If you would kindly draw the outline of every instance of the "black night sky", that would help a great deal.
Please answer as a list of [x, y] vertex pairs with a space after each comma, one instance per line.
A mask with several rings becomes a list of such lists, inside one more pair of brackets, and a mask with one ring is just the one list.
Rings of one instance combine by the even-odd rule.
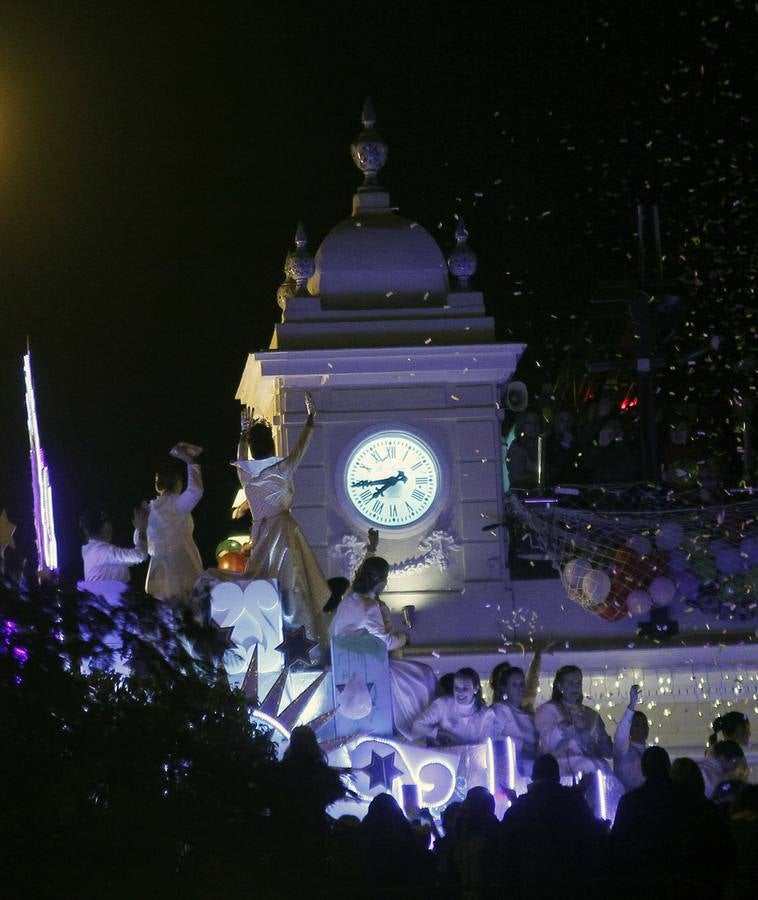
[[127, 540], [130, 506], [151, 495], [152, 461], [180, 439], [204, 444], [205, 497], [195, 514], [197, 539], [207, 563], [228, 529], [227, 510], [237, 481], [228, 463], [236, 444], [239, 409], [233, 397], [247, 352], [266, 346], [278, 315], [275, 294], [298, 219], [304, 220], [312, 251], [349, 209], [360, 176], [348, 157], [363, 99], [371, 95], [390, 155], [382, 180], [402, 213], [424, 225], [448, 251], [457, 214], [464, 216], [481, 263], [476, 283], [484, 292], [501, 338], [530, 342], [532, 359], [572, 355], [592, 289], [600, 278], [633, 275], [633, 206], [637, 198], [661, 202], [669, 270], [703, 284], [681, 338], [695, 346], [720, 321], [723, 350], [701, 377], [714, 393], [754, 389], [753, 377], [732, 368], [755, 351], [756, 186], [754, 138], [756, 13], [752, 1], [572, 3], [381, 4], [364, 9], [312, 4], [75, 2], [63, 4], [28, 1], [5, 5], [0, 16], [0, 328], [0, 505], [19, 526], [18, 543], [28, 546], [32, 533], [21, 359], [28, 333], [33, 349], [42, 436], [52, 473], [57, 526], [64, 571], [79, 565], [77, 512], [94, 501], [112, 510], [119, 540]]

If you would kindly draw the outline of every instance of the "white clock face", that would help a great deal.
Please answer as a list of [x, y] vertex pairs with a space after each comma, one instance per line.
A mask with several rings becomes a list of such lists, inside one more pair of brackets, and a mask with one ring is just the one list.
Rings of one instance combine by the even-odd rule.
[[429, 512], [440, 491], [440, 470], [436, 457], [427, 444], [417, 437], [403, 431], [387, 430], [375, 434], [361, 441], [350, 454], [345, 469], [345, 487], [348, 498], [359, 514], [371, 523], [386, 528], [403, 528], [415, 523]]

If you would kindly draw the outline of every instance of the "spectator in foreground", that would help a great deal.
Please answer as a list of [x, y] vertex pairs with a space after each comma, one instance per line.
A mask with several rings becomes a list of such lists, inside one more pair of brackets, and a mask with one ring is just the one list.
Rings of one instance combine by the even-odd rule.
[[560, 770], [557, 760], [550, 754], [543, 754], [535, 760], [532, 771], [532, 781], [526, 793], [518, 797], [504, 816], [500, 826], [492, 861], [499, 884], [507, 889], [509, 896], [524, 896], [593, 897], [595, 884], [601, 896], [599, 873], [602, 869], [606, 840], [602, 824], [595, 819], [580, 792], [560, 784]]

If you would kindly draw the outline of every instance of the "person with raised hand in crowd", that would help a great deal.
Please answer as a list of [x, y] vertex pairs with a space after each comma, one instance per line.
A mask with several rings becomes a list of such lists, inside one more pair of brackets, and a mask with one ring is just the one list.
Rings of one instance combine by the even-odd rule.
[[641, 766], [641, 760], [649, 733], [649, 724], [645, 714], [636, 709], [641, 697], [641, 687], [635, 684], [630, 687], [629, 702], [617, 726], [613, 741], [613, 761], [614, 773], [627, 792], [644, 784]]

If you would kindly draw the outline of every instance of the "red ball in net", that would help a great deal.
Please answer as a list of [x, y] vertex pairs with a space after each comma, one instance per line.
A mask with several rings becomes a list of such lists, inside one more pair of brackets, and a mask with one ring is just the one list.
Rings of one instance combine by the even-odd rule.
[[610, 622], [615, 622], [620, 620], [627, 615], [628, 609], [626, 602], [626, 595], [629, 593], [625, 588], [623, 594], [619, 594], [612, 588], [606, 600], [599, 604], [594, 610], [597, 615], [605, 621]]

